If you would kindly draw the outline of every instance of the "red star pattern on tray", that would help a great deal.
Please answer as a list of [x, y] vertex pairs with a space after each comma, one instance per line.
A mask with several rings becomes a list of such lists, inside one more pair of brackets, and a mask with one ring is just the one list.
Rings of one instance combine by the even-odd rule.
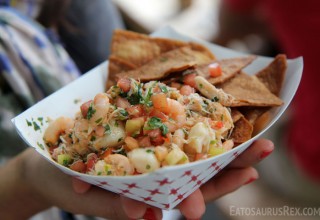
[[125, 183], [125, 186], [126, 184], [128, 189], [136, 188], [140, 188], [141, 187], [137, 186], [137, 183], [129, 183], [131, 184]]
[[180, 189], [181, 187], [177, 188], [175, 188], [171, 189], [169, 196], [170, 195], [176, 195]]
[[98, 183], [97, 186], [101, 187], [102, 186], [111, 186], [108, 182], [104, 181], [102, 181]]
[[171, 181], [168, 181], [168, 178], [164, 178], [166, 179], [160, 180], [155, 181], [159, 183], [159, 186], [163, 186], [164, 185], [169, 184], [169, 185], [173, 183], [173, 181], [169, 182]]
[[183, 175], [182, 174], [181, 178], [186, 176], [190, 176], [192, 173], [192, 171], [190, 170], [186, 170], [188, 171], [185, 171]]
[[158, 190], [160, 189], [156, 189], [152, 190], [146, 190], [150, 192], [150, 195], [163, 194], [163, 193]]

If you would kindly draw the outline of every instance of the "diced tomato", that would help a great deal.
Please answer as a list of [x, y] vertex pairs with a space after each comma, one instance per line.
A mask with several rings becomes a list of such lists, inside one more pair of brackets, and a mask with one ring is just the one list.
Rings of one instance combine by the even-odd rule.
[[201, 160], [201, 159], [205, 159], [206, 155], [207, 154], [201, 153], [196, 153], [194, 157], [194, 161]]
[[164, 142], [164, 140], [162, 136], [162, 131], [161, 133], [160, 129], [153, 129], [155, 130], [150, 130], [148, 133], [148, 135], [150, 138], [151, 143], [156, 146], [162, 145]]
[[174, 88], [179, 89], [181, 88], [182, 84], [175, 82], [173, 82], [169, 85]]
[[188, 85], [194, 88], [196, 87], [195, 79], [196, 75], [195, 73], [190, 73], [192, 74], [188, 74], [183, 77], [183, 83], [186, 85]]
[[86, 118], [88, 110], [90, 106], [90, 105], [93, 101], [94, 100], [89, 100], [91, 101], [88, 101], [82, 104], [80, 107], [81, 112], [83, 117]]
[[95, 153], [91, 153], [87, 155], [87, 159], [86, 166], [87, 166], [86, 168], [86, 172], [91, 171], [94, 167], [94, 166], [98, 159], [97, 155]]
[[211, 123], [211, 127], [214, 129], [221, 129], [224, 125], [225, 124], [221, 121], [212, 121]]
[[59, 145], [52, 145], [54, 146], [50, 146], [49, 149], [50, 154], [52, 155], [54, 150], [59, 147], [57, 146]]
[[87, 167], [85, 163], [81, 160], [77, 160], [79, 161], [75, 161], [72, 165], [71, 163], [70, 168], [71, 169], [78, 172], [84, 173], [86, 171]]
[[131, 106], [126, 109], [129, 115], [134, 118], [143, 116], [144, 114], [144, 110], [142, 105], [140, 104], [132, 106]]
[[138, 139], [139, 147], [144, 147], [142, 148], [148, 147], [152, 146], [151, 145], [150, 137], [148, 136], [142, 136], [144, 137], [139, 137]]
[[151, 96], [151, 99], [153, 103], [154, 108], [160, 110], [162, 112], [166, 113], [168, 109], [168, 104], [166, 95], [163, 93], [157, 93], [159, 94], [155, 94]]
[[187, 96], [195, 92], [194, 88], [188, 85], [183, 85], [180, 89], [180, 93], [183, 95]]
[[116, 106], [121, 108], [125, 109], [131, 106], [128, 100], [125, 99], [120, 97], [117, 97], [116, 101], [115, 102]]
[[222, 75], [222, 70], [220, 65], [218, 64], [220, 63], [211, 63], [213, 64], [209, 64], [208, 69], [209, 67], [209, 72], [211, 77], [217, 77]]
[[117, 84], [122, 91], [125, 92], [129, 92], [131, 88], [131, 83], [130, 79], [126, 78], [121, 78], [117, 83]]
[[170, 141], [170, 139], [167, 133], [165, 137], [162, 137], [165, 143], [169, 143]]
[[103, 159], [110, 155], [112, 152], [112, 148], [108, 148], [102, 153], [101, 153], [99, 157], [101, 158], [99, 159]]
[[166, 121], [168, 120], [168, 116], [167, 116], [159, 110], [154, 108], [150, 113], [149, 115], [152, 117], [156, 117], [161, 119], [162, 121]]

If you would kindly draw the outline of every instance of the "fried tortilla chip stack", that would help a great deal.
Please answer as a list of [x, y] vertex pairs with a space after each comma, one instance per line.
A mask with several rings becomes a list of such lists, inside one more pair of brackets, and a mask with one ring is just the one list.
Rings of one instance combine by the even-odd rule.
[[[180, 88], [188, 75], [193, 75], [194, 84], [191, 85], [199, 93], [209, 99], [215, 100], [225, 106], [230, 107], [233, 121], [235, 126], [230, 136], [236, 145], [243, 143], [251, 138], [260, 131], [261, 131], [270, 119], [269, 112], [272, 107], [282, 106], [283, 102], [279, 97], [280, 92], [284, 79], [287, 66], [286, 56], [282, 54], [278, 55], [268, 66], [253, 75], [246, 74], [243, 69], [252, 63], [257, 57], [251, 55], [233, 58], [217, 60], [210, 50], [200, 44], [193, 42], [187, 42], [170, 39], [153, 37], [129, 31], [120, 30], [116, 30], [112, 40], [112, 47], [111, 55], [109, 59], [109, 78], [107, 84], [108, 88], [116, 83], [117, 80], [128, 77], [144, 82], [154, 80], [159, 80], [171, 86]], [[210, 73], [210, 64], [218, 65], [221, 70], [221, 74], [214, 76]]]

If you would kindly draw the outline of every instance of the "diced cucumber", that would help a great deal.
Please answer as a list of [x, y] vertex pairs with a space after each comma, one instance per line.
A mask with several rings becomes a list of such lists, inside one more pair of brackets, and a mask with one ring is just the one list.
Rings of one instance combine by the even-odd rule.
[[211, 146], [209, 149], [208, 154], [210, 157], [216, 156], [225, 152], [227, 151], [223, 148], [221, 147], [215, 147]]
[[72, 159], [70, 155], [68, 154], [60, 154], [59, 156], [58, 154], [57, 161], [58, 163], [64, 166], [68, 166], [68, 163], [69, 165], [72, 161]]
[[141, 127], [144, 125], [144, 119], [142, 118], [135, 118], [133, 119], [127, 120], [126, 122], [125, 129], [127, 133], [132, 134], [138, 134], [136, 133], [140, 132]]

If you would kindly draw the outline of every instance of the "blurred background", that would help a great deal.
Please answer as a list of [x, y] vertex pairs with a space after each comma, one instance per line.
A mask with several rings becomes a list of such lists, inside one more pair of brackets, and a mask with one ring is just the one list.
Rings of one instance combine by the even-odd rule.
[[[319, 161], [320, 151], [318, 136], [319, 113], [320, 103], [317, 97], [320, 78], [317, 62], [317, 54], [320, 49], [319, 41], [320, 37], [320, 2], [315, 0], [302, 1], [292, 0], [181, 0], [66, 0], [16, 0], [14, 1], [0, 1], [1, 5], [6, 2], [31, 18], [36, 20], [49, 30], [49, 37], [57, 39], [55, 33], [59, 35], [62, 44], [79, 69], [80, 73], [84, 73], [108, 58], [111, 36], [113, 28], [123, 28], [142, 33], [148, 34], [168, 24], [178, 31], [189, 36], [198, 38], [243, 52], [266, 56], [274, 56], [279, 53], [286, 53], [289, 59], [303, 55], [305, 65], [303, 78], [298, 92], [291, 106], [280, 120], [263, 136], [274, 141], [276, 148], [272, 155], [257, 166], [261, 178], [222, 198], [207, 205], [206, 213], [203, 219], [230, 220], [271, 219], [291, 219], [295, 220], [312, 219], [320, 219], [320, 165]], [[0, 140], [1, 144], [0, 155], [0, 161], [21, 151], [21, 141], [17, 144], [2, 130], [8, 129], [11, 133], [15, 130], [9, 121], [11, 117], [32, 104], [24, 105], [12, 114], [2, 103], [10, 95], [12, 84], [0, 75], [1, 94], [0, 117]], [[317, 208], [318, 212], [311, 216], [272, 216], [232, 215], [231, 208], [276, 208], [285, 207], [306, 207]], [[176, 211], [164, 212], [164, 219], [173, 220], [179, 220], [184, 218]], [[34, 99], [38, 100], [54, 91], [58, 86]], [[17, 104], [11, 100], [7, 99], [13, 106]], [[19, 139], [15, 133], [12, 139]], [[17, 68], [20, 72], [26, 69]], [[23, 32], [24, 38], [29, 37]], [[70, 70], [69, 66], [63, 70]], [[13, 145], [20, 146], [14, 149]]]

